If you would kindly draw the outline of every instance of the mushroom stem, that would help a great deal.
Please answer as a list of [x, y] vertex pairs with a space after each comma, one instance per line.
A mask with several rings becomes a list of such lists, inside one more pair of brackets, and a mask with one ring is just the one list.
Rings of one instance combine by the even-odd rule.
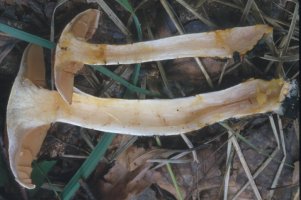
[[[189, 34], [148, 41], [129, 44], [118, 45], [100, 44], [93, 44], [77, 39], [71, 32], [60, 38], [59, 47], [60, 59], [93, 65], [103, 65], [126, 64], [139, 63], [179, 58], [192, 57], [208, 57], [231, 58], [234, 52], [238, 52], [243, 55], [253, 47], [264, 35], [272, 32], [272, 28], [266, 25], [254, 25], [256, 26], [241, 27], [223, 30], [201, 33]], [[248, 44], [242, 44], [241, 41], [248, 41]]]
[[[199, 129], [205, 126], [230, 118], [237, 118], [258, 113], [263, 113], [273, 111], [279, 111], [280, 105], [287, 91], [288, 84], [279, 78], [271, 81], [255, 80], [251, 80], [240, 84], [225, 90], [198, 95], [190, 97], [168, 100], [157, 99], [155, 100], [131, 100], [102, 98], [98, 98], [88, 95], [73, 94], [73, 102], [71, 105], [60, 102], [56, 121], [72, 124], [87, 128], [110, 132], [134, 135], [143, 135], [147, 136], [158, 135], [174, 135], [188, 132]], [[58, 102], [61, 99], [57, 97]]]
[[103, 65], [126, 64], [139, 63], [189, 57], [211, 57], [228, 58], [232, 57], [234, 52], [244, 55], [255, 46], [258, 41], [265, 35], [271, 35], [272, 31], [272, 27], [265, 25], [259, 25], [235, 28], [202, 33], [188, 34], [149, 41], [141, 42], [130, 44], [113, 45], [107, 44], [96, 44], [88, 43], [87, 40], [91, 38], [98, 26], [99, 15], [99, 11], [94, 9], [89, 9], [77, 15], [73, 19], [64, 29], [57, 44], [54, 67], [55, 84], [57, 89], [66, 102], [72, 103], [72, 95], [74, 79], [74, 75], [86, 64], [93, 65]]

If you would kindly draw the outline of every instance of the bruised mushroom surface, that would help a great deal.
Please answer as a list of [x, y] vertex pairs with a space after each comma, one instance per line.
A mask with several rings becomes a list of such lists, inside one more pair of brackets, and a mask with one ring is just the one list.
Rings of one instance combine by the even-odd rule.
[[166, 135], [175, 135], [199, 129], [207, 125], [230, 118], [237, 118], [265, 112], [276, 112], [281, 113], [281, 103], [288, 94], [293, 85], [281, 79], [276, 79], [269, 81], [253, 79], [230, 88], [220, 91], [202, 94], [190, 97], [167, 100], [163, 99], [149, 100], [132, 100], [105, 98], [99, 98], [88, 95], [73, 93], [73, 104], [66, 104], [58, 92], [38, 87], [44, 80], [43, 70], [37, 70], [44, 67], [42, 48], [30, 44], [24, 52], [19, 72], [15, 80], [10, 96], [7, 109], [7, 128], [9, 143], [9, 156], [11, 169], [18, 183], [27, 188], [35, 188], [30, 178], [31, 164], [36, 157], [49, 127], [52, 122], [63, 122], [83, 127], [102, 131], [141, 136]]
[[228, 58], [232, 57], [234, 52], [244, 55], [255, 46], [264, 35], [272, 33], [272, 27], [265, 25], [259, 25], [220, 30], [209, 32], [181, 35], [150, 41], [119, 45], [101, 44], [94, 44], [86, 42], [94, 33], [98, 25], [99, 11], [94, 9], [89, 9], [79, 14], [66, 26], [61, 35], [56, 50], [55, 61], [54, 66], [55, 82], [57, 89], [65, 100], [69, 103], [72, 103], [72, 98], [74, 75], [78, 70], [82, 68], [84, 64], [95, 65], [103, 65], [126, 64], [138, 63], [188, 57], [211, 57]]

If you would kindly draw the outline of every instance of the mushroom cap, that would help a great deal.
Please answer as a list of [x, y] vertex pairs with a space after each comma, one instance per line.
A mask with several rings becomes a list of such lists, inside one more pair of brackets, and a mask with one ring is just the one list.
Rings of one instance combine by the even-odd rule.
[[[45, 67], [43, 58], [43, 49], [35, 45], [29, 45], [25, 50], [22, 58], [19, 71], [15, 79], [8, 102], [6, 122], [9, 147], [8, 151], [11, 170], [17, 182], [21, 185], [29, 189], [33, 189], [35, 186], [31, 181], [30, 175], [32, 170], [31, 163], [36, 157], [40, 149], [44, 139], [50, 126], [51, 121], [45, 116], [43, 111], [46, 99], [43, 97], [49, 96], [49, 92], [36, 86], [45, 86]], [[44, 103], [40, 103], [42, 106], [38, 105], [40, 101]], [[44, 95], [37, 95], [38, 92]]]
[[84, 64], [82, 63], [69, 61], [66, 59], [66, 55], [65, 51], [66, 51], [72, 38], [76, 37], [75, 38], [82, 41], [86, 41], [90, 39], [94, 34], [98, 26], [99, 15], [99, 11], [95, 9], [89, 9], [74, 17], [71, 22], [67, 24], [62, 33], [56, 48], [54, 68], [55, 85], [58, 91], [61, 95], [67, 102], [71, 103], [73, 90], [74, 78], [75, 73], [79, 70], [83, 68]]

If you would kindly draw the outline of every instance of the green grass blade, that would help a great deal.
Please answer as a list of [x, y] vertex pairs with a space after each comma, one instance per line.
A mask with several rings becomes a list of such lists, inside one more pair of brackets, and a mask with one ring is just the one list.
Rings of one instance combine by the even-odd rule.
[[133, 7], [131, 5], [128, 0], [116, 0], [122, 7], [128, 11], [128, 12], [133, 13], [134, 11]]
[[102, 66], [90, 66], [92, 67], [96, 70], [109, 77], [114, 80], [118, 82], [130, 90], [134, 92], [140, 93], [151, 96], [160, 96], [160, 94], [155, 93], [145, 89], [140, 88], [130, 83], [116, 74], [106, 68]]
[[115, 136], [115, 134], [111, 133], [105, 133], [102, 137], [100, 141], [92, 152], [69, 182], [65, 187], [60, 197], [64, 200], [68, 200], [72, 198], [76, 192], [80, 187], [79, 180], [88, 178], [95, 168], [100, 160], [102, 159], [107, 149]]
[[[134, 9], [131, 5], [128, 0], [116, 0], [122, 7], [132, 14], [135, 26], [137, 31], [138, 39], [140, 42], [143, 39], [142, 34], [141, 24], [139, 20], [134, 11]], [[133, 85], [137, 85], [140, 72], [141, 68], [141, 64], [136, 64], [135, 67], [134, 72], [132, 76], [132, 81]]]
[[[134, 11], [134, 9], [131, 4], [130, 4], [128, 0], [116, 0], [122, 7], [132, 14], [135, 26], [137, 31], [138, 39], [140, 42], [143, 39], [142, 34], [141, 24], [139, 20]], [[141, 64], [136, 64], [135, 67], [134, 72], [132, 76], [132, 81], [133, 85], [137, 85], [140, 72], [141, 68]]]
[[[31, 177], [33, 182], [37, 187], [34, 189], [29, 191], [29, 195], [32, 197], [34, 196], [41, 186], [45, 181], [46, 178], [46, 180], [50, 186], [51, 187], [53, 186], [47, 176], [48, 172], [52, 169], [57, 162], [56, 160], [50, 161], [45, 160], [40, 162], [35, 161], [34, 160], [32, 164], [33, 166], [33, 170], [31, 174]], [[55, 193], [56, 197], [60, 197], [59, 196], [56, 191], [57, 190], [52, 189], [53, 192]]]
[[137, 85], [140, 72], [141, 68], [141, 64], [136, 64], [135, 67], [134, 72], [132, 77], [132, 81], [133, 85], [137, 86], [135, 85]]
[[38, 45], [46, 48], [51, 49], [55, 48], [55, 43], [50, 42], [50, 41], [35, 35], [25, 32], [15, 28], [9, 26], [4, 24], [0, 23], [0, 31], [5, 33], [11, 36], [24, 41]]

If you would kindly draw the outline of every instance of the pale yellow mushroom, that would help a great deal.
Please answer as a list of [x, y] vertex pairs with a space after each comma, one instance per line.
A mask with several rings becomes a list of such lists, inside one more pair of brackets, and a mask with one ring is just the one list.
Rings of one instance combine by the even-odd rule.
[[56, 50], [55, 61], [54, 66], [55, 84], [58, 91], [68, 103], [72, 103], [72, 98], [74, 75], [78, 70], [82, 68], [84, 64], [95, 65], [103, 65], [126, 64], [138, 63], [188, 57], [211, 57], [228, 58], [232, 57], [234, 52], [244, 55], [255, 46], [258, 41], [266, 34], [272, 34], [272, 27], [265, 25], [259, 25], [235, 28], [202, 33], [188, 34], [160, 39], [151, 41], [140, 42], [131, 44], [116, 45], [102, 44], [94, 44], [86, 42], [94, 33], [98, 25], [99, 11], [94, 9], [89, 9], [79, 14], [66, 26], [61, 35]]
[[163, 99], [139, 100], [131, 100], [93, 97], [87, 94], [81, 94], [73, 93], [73, 104], [67, 104], [57, 91], [52, 91], [39, 87], [44, 84], [44, 74], [43, 49], [32, 44], [24, 51], [19, 72], [13, 85], [7, 108], [7, 128], [9, 143], [9, 158], [12, 171], [18, 183], [27, 188], [35, 188], [30, 178], [31, 164], [37, 155], [51, 123], [56, 122], [63, 122], [83, 127], [102, 131], [141, 136], [166, 135], [175, 135], [197, 130], [207, 125], [230, 118], [238, 118], [255, 114], [269, 112], [281, 113], [281, 103], [288, 94], [293, 85], [280, 79], [268, 81], [253, 79], [224, 90], [183, 98], [168, 100]]

